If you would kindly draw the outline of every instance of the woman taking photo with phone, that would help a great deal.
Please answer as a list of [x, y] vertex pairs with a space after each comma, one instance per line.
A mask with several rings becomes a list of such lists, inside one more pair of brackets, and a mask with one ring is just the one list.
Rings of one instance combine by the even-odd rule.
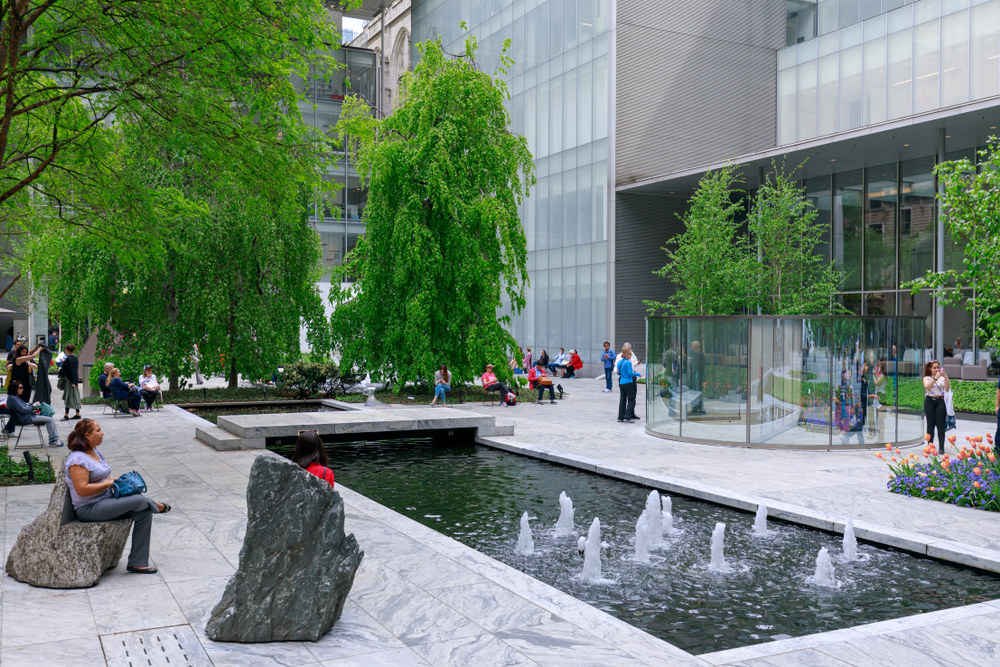
[[950, 391], [950, 381], [946, 373], [936, 360], [926, 364], [923, 380], [925, 391], [924, 411], [927, 422], [927, 434], [929, 438], [929, 442], [933, 442], [933, 437], [935, 426], [938, 431], [938, 451], [940, 455], [944, 453], [945, 434], [947, 413], [944, 398], [945, 392]]

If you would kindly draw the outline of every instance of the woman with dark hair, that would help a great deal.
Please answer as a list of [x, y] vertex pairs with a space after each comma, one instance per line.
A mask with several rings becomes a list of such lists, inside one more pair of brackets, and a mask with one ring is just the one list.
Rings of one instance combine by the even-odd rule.
[[82, 522], [108, 521], [127, 517], [134, 520], [130, 552], [126, 571], [145, 574], [155, 574], [157, 569], [148, 565], [152, 514], [170, 512], [170, 505], [153, 501], [139, 493], [116, 498], [111, 495], [111, 488], [116, 478], [111, 477], [111, 469], [99, 447], [103, 441], [103, 431], [95, 420], [85, 418], [75, 426], [68, 439], [68, 447], [71, 451], [65, 462], [65, 476], [77, 518]]
[[19, 344], [16, 348], [15, 353], [12, 359], [11, 377], [12, 381], [18, 381], [21, 388], [19, 398], [26, 403], [29, 403], [33, 386], [31, 372], [37, 368], [37, 366], [34, 361], [41, 352], [41, 345], [38, 345], [29, 352], [27, 348], [24, 344]]
[[44, 424], [48, 434], [48, 447], [60, 447], [64, 444], [59, 438], [56, 422], [50, 417], [34, 414], [34, 406], [22, 400], [18, 395], [23, 389], [19, 380], [12, 380], [8, 388], [8, 393], [6, 401], [6, 407], [11, 417], [5, 429], [12, 434], [16, 425], [31, 425]]
[[939, 444], [938, 449], [940, 455], [944, 453], [945, 434], [947, 413], [944, 398], [945, 392], [950, 391], [950, 381], [946, 373], [937, 361], [932, 361], [926, 364], [924, 376], [922, 380], [925, 391], [924, 411], [927, 422], [927, 434], [929, 438], [929, 442], [933, 442], [934, 430], [937, 426]]
[[316, 430], [300, 430], [297, 439], [292, 457], [292, 461], [310, 473], [329, 482], [332, 489], [334, 486], [334, 473], [328, 466], [328, 458], [321, 439]]
[[450, 385], [451, 379], [451, 375], [446, 365], [442, 364], [439, 369], [435, 374], [435, 396], [430, 405], [434, 406], [439, 398], [443, 406], [446, 402], [446, 396], [445, 392], [449, 392], [451, 389]]

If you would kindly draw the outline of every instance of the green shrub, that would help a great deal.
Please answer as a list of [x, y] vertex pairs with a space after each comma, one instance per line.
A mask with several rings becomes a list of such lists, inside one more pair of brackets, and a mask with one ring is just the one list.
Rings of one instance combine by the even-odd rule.
[[318, 360], [308, 358], [296, 361], [285, 367], [284, 371], [278, 376], [277, 386], [284, 389], [294, 390], [298, 399], [307, 399], [320, 394], [327, 396], [335, 393], [335, 386], [340, 376], [337, 364], [330, 359]]
[[34, 476], [34, 481], [28, 481], [28, 467], [23, 458], [11, 458], [8, 453], [8, 448], [4, 445], [0, 450], [0, 486], [12, 486], [17, 485], [53, 483], [55, 479], [51, 462], [47, 460], [42, 460], [32, 453]]

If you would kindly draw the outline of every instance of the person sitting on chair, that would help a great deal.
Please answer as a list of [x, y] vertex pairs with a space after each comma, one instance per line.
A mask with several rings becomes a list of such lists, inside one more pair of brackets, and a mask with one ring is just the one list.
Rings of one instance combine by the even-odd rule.
[[139, 392], [140, 396], [145, 402], [148, 410], [152, 410], [153, 404], [156, 399], [160, 394], [160, 387], [157, 379], [150, 365], [146, 365], [139, 379]]
[[485, 367], [485, 372], [482, 374], [481, 379], [484, 390], [488, 392], [500, 392], [500, 401], [502, 406], [507, 407], [507, 396], [510, 392], [508, 388], [502, 383], [497, 378], [493, 372], [494, 364], [487, 364]]
[[575, 372], [579, 370], [584, 366], [581, 358], [575, 350], [570, 350], [570, 356], [569, 361], [562, 366], [564, 370], [563, 378], [575, 378]]
[[316, 430], [300, 430], [295, 445], [291, 461], [297, 464], [311, 474], [325, 480], [334, 488], [334, 473], [328, 466], [328, 457], [321, 439]]
[[531, 387], [538, 389], [538, 404], [541, 406], [545, 388], [549, 389], [550, 403], [555, 404], [553, 384], [551, 378], [548, 378], [543, 361], [540, 358], [536, 363], [534, 368], [529, 372], [528, 377]]
[[570, 359], [564, 352], [564, 348], [559, 348], [559, 353], [554, 358], [552, 363], [548, 364], [547, 369], [557, 377], [558, 377], [558, 369], [562, 368], [565, 363]]
[[103, 373], [99, 375], [98, 383], [102, 398], [108, 399], [111, 398], [111, 393], [108, 387], [109, 375], [111, 371], [114, 367], [112, 363], [109, 362], [104, 364]]
[[131, 383], [127, 383], [122, 380], [120, 370], [112, 367], [109, 377], [108, 387], [115, 399], [128, 402], [129, 412], [134, 416], [141, 416], [139, 410], [141, 403], [141, 399], [139, 395], [135, 390], [135, 385]]
[[6, 407], [10, 414], [10, 418], [5, 428], [8, 433], [13, 433], [15, 426], [40, 425], [45, 425], [48, 436], [48, 447], [60, 447], [64, 444], [60, 439], [55, 421], [51, 417], [34, 414], [34, 406], [21, 400], [18, 395], [22, 390], [20, 381], [12, 380], [8, 388], [8, 394], [6, 400]]

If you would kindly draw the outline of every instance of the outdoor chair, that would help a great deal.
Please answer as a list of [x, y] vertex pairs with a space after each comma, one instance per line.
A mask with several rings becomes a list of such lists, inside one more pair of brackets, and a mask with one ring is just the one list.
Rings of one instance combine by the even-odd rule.
[[[17, 431], [16, 437], [11, 433], [5, 430], [9, 416], [0, 416], [0, 431], [7, 443], [10, 452], [19, 447], [19, 442], [25, 426], [35, 427], [39, 440], [39, 447], [46, 448], [48, 443], [45, 435], [41, 432], [45, 424], [38, 424], [16, 425]], [[36, 445], [28, 445], [26, 443], [25, 448], [34, 447]], [[10, 442], [13, 438], [14, 445], [10, 448]]]

